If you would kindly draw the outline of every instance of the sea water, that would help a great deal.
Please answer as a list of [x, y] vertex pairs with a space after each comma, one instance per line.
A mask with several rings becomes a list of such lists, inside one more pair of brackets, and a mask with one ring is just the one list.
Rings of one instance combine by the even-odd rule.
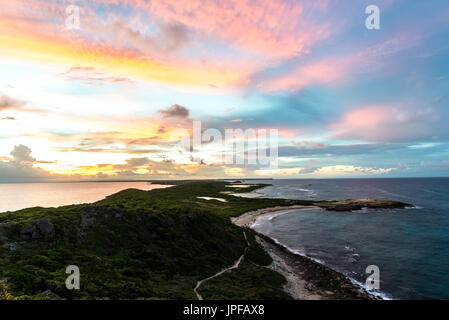
[[317, 200], [370, 198], [396, 200], [413, 204], [415, 209], [364, 209], [352, 212], [337, 212], [321, 210], [294, 211], [268, 219], [262, 219], [254, 226], [256, 230], [270, 236], [293, 251], [310, 257], [327, 265], [343, 273], [354, 281], [364, 285], [369, 274], [364, 273], [369, 265], [378, 266], [380, 271], [380, 289], [376, 293], [386, 298], [399, 299], [449, 299], [449, 178], [412, 178], [408, 179], [346, 179], [324, 180], [271, 180], [273, 185], [252, 193], [251, 197], [264, 197]]
[[150, 190], [160, 188], [169, 187], [169, 185], [163, 185], [151, 184], [147, 182], [72, 182], [70, 183], [12, 183], [0, 184], [0, 212], [10, 211], [14, 211], [26, 208], [39, 206], [42, 207], [55, 207], [74, 204], [89, 203], [101, 200], [107, 196], [118, 192], [125, 189], [132, 188], [144, 190]]

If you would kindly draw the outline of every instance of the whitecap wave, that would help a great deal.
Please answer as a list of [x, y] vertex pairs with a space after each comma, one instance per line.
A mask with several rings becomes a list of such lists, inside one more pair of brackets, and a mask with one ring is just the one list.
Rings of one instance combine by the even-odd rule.
[[413, 209], [424, 209], [424, 207], [420, 206], [415, 206], [411, 207], [405, 207], [404, 209], [410, 210]]
[[393, 300], [393, 298], [388, 294], [378, 290], [374, 290], [370, 289], [364, 284], [347, 275], [348, 274], [344, 274], [346, 278], [348, 278], [351, 282], [353, 284], [359, 287], [361, 292], [363, 291], [367, 292], [372, 295], [383, 300]]

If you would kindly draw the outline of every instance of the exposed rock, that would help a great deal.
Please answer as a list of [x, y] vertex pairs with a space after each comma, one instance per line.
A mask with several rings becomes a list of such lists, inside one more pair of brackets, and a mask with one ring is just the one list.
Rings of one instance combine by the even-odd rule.
[[35, 228], [31, 236], [32, 239], [37, 239], [41, 238], [41, 236], [38, 230], [37, 231], [37, 227], [36, 230]]
[[314, 204], [327, 210], [338, 211], [349, 211], [360, 210], [364, 208], [369, 208], [380, 209], [384, 208], [386, 209], [401, 208], [413, 207], [413, 205], [397, 201], [384, 200], [368, 199], [359, 199], [355, 200], [329, 201], [318, 202]]
[[55, 229], [53, 224], [47, 219], [42, 220], [37, 220], [30, 225], [23, 227], [20, 231], [20, 235], [23, 240], [38, 239], [52, 239], [55, 234]]
[[7, 237], [0, 235], [0, 244], [3, 245], [5, 243], [7, 243], [8, 239]]
[[9, 243], [11, 242], [5, 242], [1, 245], [6, 248], [7, 248], [11, 251], [14, 251], [21, 248], [21, 246], [17, 243], [13, 242]]
[[36, 229], [34, 225], [29, 225], [31, 226], [26, 226], [21, 229], [20, 234], [20, 235], [23, 240], [27, 240], [31, 239], [32, 235]]
[[55, 229], [52, 223], [47, 219], [43, 220], [40, 220], [36, 222], [36, 226], [42, 236], [46, 238], [50, 238], [54, 236], [55, 230]]
[[81, 222], [80, 227], [82, 228], [86, 228], [92, 226], [96, 221], [96, 217], [93, 215], [86, 214], [82, 214], [81, 218]]
[[82, 211], [80, 223], [77, 229], [77, 240], [79, 245], [83, 242], [88, 230], [91, 226], [94, 226], [101, 217], [105, 217], [117, 219], [121, 219], [125, 214], [125, 210], [121, 208], [107, 207], [93, 206], [83, 207]]
[[[297, 277], [297, 282], [309, 293], [302, 292], [303, 296], [296, 299], [305, 299], [308, 295], [312, 300], [321, 299], [350, 300], [359, 299], [377, 300], [378, 298], [370, 294], [363, 289], [354, 284], [342, 274], [307, 257], [294, 254], [288, 249], [277, 243], [269, 237], [253, 230], [258, 237], [262, 240], [262, 244], [265, 249], [269, 248], [284, 262]], [[285, 273], [284, 276], [288, 278]]]
[[49, 298], [51, 300], [60, 300], [60, 297], [54, 293], [50, 290], [47, 290], [37, 295], [40, 297], [47, 298]]

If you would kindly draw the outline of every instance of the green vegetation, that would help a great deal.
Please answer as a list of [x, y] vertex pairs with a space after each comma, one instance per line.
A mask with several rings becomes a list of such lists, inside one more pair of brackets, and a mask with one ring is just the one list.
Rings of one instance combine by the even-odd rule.
[[[269, 185], [256, 185], [245, 188], [233, 188], [227, 187], [228, 183], [217, 181], [203, 181], [198, 182], [188, 182], [166, 189], [158, 189], [148, 192], [130, 189], [123, 191], [111, 196], [104, 200], [97, 203], [97, 205], [136, 209], [155, 210], [179, 210], [182, 208], [191, 208], [200, 209], [224, 217], [231, 217], [238, 216], [247, 211], [267, 207], [283, 205], [293, 205], [297, 204], [312, 205], [313, 201], [274, 199], [252, 199], [234, 196], [222, 192], [244, 193], [252, 191]], [[223, 202], [215, 200], [205, 200], [196, 198], [199, 196], [222, 198], [228, 202]]]
[[271, 264], [272, 263], [272, 259], [270, 256], [263, 248], [255, 239], [253, 234], [252, 234], [249, 229], [249, 232], [247, 232], [248, 236], [248, 240], [250, 244], [245, 256], [245, 261], [260, 266], [267, 266]]
[[8, 286], [5, 280], [1, 280], [0, 283], [0, 300], [15, 300], [15, 299], [9, 292]]
[[249, 246], [246, 252], [244, 259], [237, 269], [234, 269], [227, 273], [203, 283], [199, 290], [199, 292], [204, 299], [214, 300], [229, 299], [241, 299], [260, 300], [291, 299], [291, 297], [280, 289], [286, 284], [285, 278], [280, 274], [265, 267], [272, 263], [271, 257], [255, 239], [253, 233], [249, 230], [245, 230], [248, 237]]
[[[8, 294], [24, 298], [41, 299], [48, 290], [64, 299], [196, 299], [193, 289], [197, 281], [205, 278], [234, 263], [242, 253], [246, 245], [242, 229], [232, 224], [229, 217], [237, 216], [249, 210], [281, 205], [312, 204], [307, 201], [296, 201], [277, 199], [251, 199], [231, 196], [222, 191], [247, 192], [265, 185], [239, 189], [229, 188], [225, 181], [183, 182], [173, 187], [148, 191], [132, 189], [125, 190], [93, 204], [75, 205], [56, 208], [31, 208], [13, 212], [0, 213], [0, 279], [7, 279], [9, 284]], [[205, 283], [201, 290], [205, 298], [248, 299], [280, 299], [289, 297], [281, 289], [285, 280], [281, 275], [261, 266], [271, 264], [271, 259], [248, 231], [250, 246], [244, 261], [239, 268]], [[69, 290], [65, 288], [66, 267], [73, 264], [79, 266], [81, 277], [81, 290]], [[225, 198], [227, 202], [197, 199], [198, 196]], [[51, 228], [43, 229], [49, 223]]]
[[206, 282], [202, 285], [199, 292], [205, 300], [220, 300], [225, 299], [238, 300], [242, 299], [261, 300], [269, 300], [290, 299], [292, 298], [281, 289], [286, 282], [285, 278], [280, 274], [270, 269], [254, 265], [243, 261], [238, 268]]

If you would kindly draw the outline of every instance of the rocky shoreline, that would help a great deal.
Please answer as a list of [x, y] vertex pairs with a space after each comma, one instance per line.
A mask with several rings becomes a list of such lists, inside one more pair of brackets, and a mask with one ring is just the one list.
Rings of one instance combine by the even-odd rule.
[[362, 210], [363, 208], [378, 209], [399, 209], [410, 208], [414, 207], [414, 205], [397, 201], [385, 200], [380, 200], [372, 199], [366, 198], [368, 199], [347, 200], [335, 201], [323, 201], [315, 203], [317, 206], [330, 211], [347, 211]]
[[307, 257], [292, 253], [289, 249], [279, 244], [271, 238], [262, 234], [258, 233], [253, 230], [257, 235], [257, 239], [273, 259], [273, 263], [269, 267], [274, 270], [283, 274], [287, 280], [287, 284], [284, 289], [288, 293], [295, 299], [300, 300], [377, 300], [378, 298], [368, 293], [361, 287], [354, 284], [344, 275], [334, 270]]
[[379, 299], [376, 296], [369, 294], [365, 289], [354, 284], [344, 275], [334, 270], [307, 257], [296, 254], [292, 252], [286, 247], [278, 243], [273, 239], [254, 230], [250, 227], [262, 216], [273, 216], [287, 213], [292, 210], [299, 210], [314, 209], [319, 208], [316, 206], [290, 206], [286, 207], [277, 207], [261, 209], [248, 212], [236, 218], [232, 218], [232, 222], [237, 225], [243, 227], [248, 228], [256, 234], [256, 239], [264, 248], [274, 261], [269, 268], [280, 273], [286, 278], [287, 284], [283, 289], [295, 299], [302, 300], [373, 300]]

